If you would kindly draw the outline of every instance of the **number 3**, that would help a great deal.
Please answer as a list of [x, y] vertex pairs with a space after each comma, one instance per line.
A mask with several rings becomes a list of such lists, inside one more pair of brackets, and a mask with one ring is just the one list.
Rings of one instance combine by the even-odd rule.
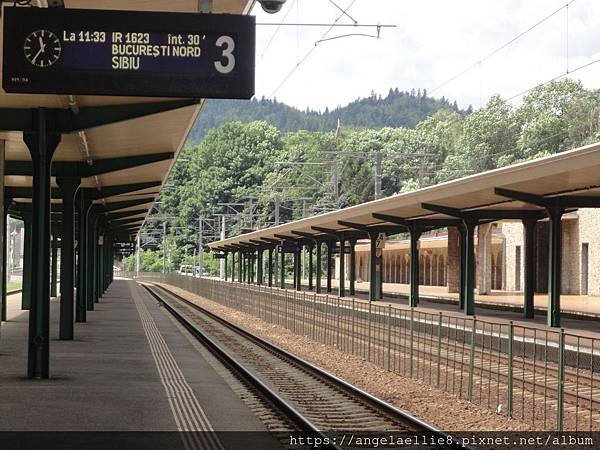
[[233, 54], [235, 47], [234, 41], [231, 37], [227, 36], [220, 36], [216, 41], [216, 46], [221, 47], [225, 46], [222, 52], [222, 57], [225, 57], [227, 60], [227, 64], [223, 65], [220, 60], [214, 63], [216, 69], [221, 73], [225, 74], [229, 73], [234, 69], [235, 65], [235, 58]]

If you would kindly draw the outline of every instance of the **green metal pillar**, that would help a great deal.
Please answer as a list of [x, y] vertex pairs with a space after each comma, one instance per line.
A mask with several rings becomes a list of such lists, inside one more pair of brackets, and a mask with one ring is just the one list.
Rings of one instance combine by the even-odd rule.
[[475, 315], [475, 266], [476, 262], [475, 257], [475, 245], [474, 241], [475, 229], [477, 225], [477, 221], [468, 219], [464, 219], [465, 233], [465, 278], [464, 311], [466, 315]]
[[316, 285], [315, 289], [316, 293], [321, 293], [322, 289], [322, 242], [317, 240], [316, 245]]
[[263, 283], [263, 249], [258, 247], [257, 252], [257, 266], [256, 275], [257, 273], [256, 284], [258, 285], [262, 285]]
[[303, 246], [301, 243], [298, 247], [297, 251], [296, 272], [296, 290], [301, 292], [302, 288], [302, 258]]
[[356, 292], [355, 290], [356, 278], [356, 255], [355, 251], [356, 239], [349, 239], [350, 247], [350, 256], [349, 279], [349, 296], [355, 296]]
[[550, 206], [546, 207], [549, 218], [549, 255], [548, 304], [547, 325], [551, 327], [560, 327], [561, 321], [560, 313], [561, 309], [560, 305], [561, 293], [562, 241], [562, 217], [564, 210], [559, 206]]
[[524, 283], [524, 318], [531, 319], [534, 317], [534, 304], [535, 282], [535, 268], [536, 264], [535, 251], [535, 231], [537, 223], [537, 219], [525, 219], [523, 222], [525, 233]]
[[339, 244], [340, 248], [339, 257], [339, 273], [338, 294], [339, 298], [345, 297], [345, 245], [346, 241], [343, 233], [339, 233]]
[[95, 296], [95, 301], [98, 302], [102, 294], [102, 283], [104, 271], [103, 266], [104, 241], [104, 235], [102, 234], [98, 236], [97, 255], [96, 280], [97, 278]]
[[23, 139], [29, 150], [31, 156], [33, 169], [32, 228], [31, 288], [31, 303], [29, 320], [28, 378], [49, 378], [49, 328], [50, 274], [48, 268], [48, 263], [50, 259], [50, 229], [51, 163], [53, 155], [61, 139], [61, 134], [48, 132], [48, 120], [53, 120], [47, 110], [40, 108], [32, 112], [36, 130], [23, 132]]
[[466, 262], [466, 231], [464, 225], [461, 224], [457, 227], [459, 240], [459, 257], [460, 261], [459, 268], [459, 308], [463, 311], [465, 308], [466, 291], [466, 287], [465, 278], [467, 269]]
[[88, 224], [86, 236], [86, 260], [85, 258], [86, 265], [85, 269], [86, 275], [85, 294], [87, 311], [94, 311], [95, 283], [96, 250], [96, 215], [90, 211], [88, 214]]
[[280, 255], [280, 287], [281, 289], [285, 289], [285, 250], [284, 245], [283, 243], [280, 247], [281, 252]]
[[236, 254], [235, 250], [231, 252], [231, 281], [234, 282], [235, 282], [235, 273], [236, 267], [235, 262], [235, 254]]
[[416, 223], [412, 223], [409, 229], [410, 233], [410, 246], [411, 250], [410, 255], [410, 291], [409, 306], [414, 307], [418, 306], [419, 302], [419, 286], [420, 282], [419, 277], [419, 240], [423, 231], [420, 225]]
[[327, 266], [326, 283], [326, 292], [331, 294], [332, 290], [332, 275], [333, 269], [332, 265], [333, 255], [333, 246], [335, 245], [335, 241], [327, 241], [327, 261], [326, 268]]
[[31, 281], [32, 265], [32, 212], [22, 212], [21, 216], [24, 226], [24, 233], [23, 256], [22, 279], [22, 303], [21, 310], [30, 310], [32, 291]]
[[273, 249], [271, 246], [268, 250], [268, 268], [267, 266], [268, 274], [268, 286], [272, 288], [273, 282]]
[[74, 335], [73, 321], [74, 317], [75, 258], [74, 250], [75, 212], [74, 204], [76, 192], [80, 184], [80, 178], [59, 178], [57, 180], [62, 196], [62, 228], [61, 251], [60, 278], [60, 312], [59, 339], [64, 340], [72, 340]]
[[308, 253], [308, 290], [310, 291], [314, 290], [314, 266], [313, 255], [314, 243], [311, 243], [307, 245]]
[[76, 322], [86, 322], [87, 316], [87, 308], [86, 295], [87, 289], [86, 285], [87, 281], [86, 273], [87, 271], [87, 246], [88, 213], [91, 206], [91, 202], [86, 196], [84, 191], [80, 191], [78, 198], [78, 222], [79, 229], [77, 247], [77, 275], [78, 281], [77, 285], [76, 316]]
[[242, 267], [243, 264], [242, 259], [242, 252], [240, 249], [238, 252], [238, 282], [243, 282], [242, 273], [243, 268]]
[[[5, 235], [3, 241], [2, 253], [3, 255], [3, 268], [2, 272], [4, 277], [4, 283], [2, 283], [2, 291], [0, 319], [2, 321], [7, 321], [7, 262], [8, 258], [7, 249], [7, 242], [10, 238], [10, 234], [6, 232], [7, 228], [5, 227], [4, 231]], [[12, 198], [5, 196], [3, 213], [5, 219], [4, 223], [7, 224], [8, 222], [8, 210], [12, 202]]]
[[378, 233], [372, 232], [374, 233], [369, 233], [370, 243], [370, 264], [369, 268], [370, 272], [369, 281], [369, 300], [371, 301], [378, 300], [381, 296], [381, 283], [382, 275], [381, 271], [382, 267], [382, 255], [377, 255], [377, 245]]
[[58, 226], [54, 225], [50, 227], [52, 231], [51, 238], [51, 276], [50, 293], [50, 297], [57, 297], [57, 280], [58, 270], [57, 266], [58, 260], [58, 236], [57, 227]]
[[293, 288], [296, 290], [300, 290], [299, 284], [298, 281], [299, 277], [298, 274], [300, 265], [299, 264], [299, 255], [300, 249], [296, 248], [293, 253]]
[[224, 259], [224, 275], [225, 279], [224, 281], [228, 282], [228, 253], [226, 250], [224, 253], [225, 258]]

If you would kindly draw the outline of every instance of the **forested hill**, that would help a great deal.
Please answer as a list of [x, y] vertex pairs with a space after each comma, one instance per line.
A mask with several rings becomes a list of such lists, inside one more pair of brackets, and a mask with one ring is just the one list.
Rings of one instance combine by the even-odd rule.
[[414, 128], [419, 122], [441, 109], [451, 109], [462, 114], [470, 112], [471, 108], [466, 111], [460, 111], [455, 101], [453, 105], [443, 97], [439, 99], [428, 97], [426, 91], [403, 92], [396, 89], [391, 89], [385, 98], [374, 94], [366, 98], [360, 98], [345, 106], [321, 112], [307, 109], [303, 111], [276, 101], [263, 98], [259, 100], [209, 100], [205, 108], [191, 132], [188, 141], [188, 145], [195, 145], [200, 142], [208, 130], [219, 127], [226, 123], [234, 121], [249, 122], [261, 120], [273, 125], [283, 132], [293, 132], [301, 130], [316, 131], [336, 130], [338, 118], [345, 127], [361, 127], [375, 129], [386, 127]]

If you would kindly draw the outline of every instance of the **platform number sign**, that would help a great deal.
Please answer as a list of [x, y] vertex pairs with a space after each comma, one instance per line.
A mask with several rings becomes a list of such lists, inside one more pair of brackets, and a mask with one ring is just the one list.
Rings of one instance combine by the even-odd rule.
[[6, 7], [4, 12], [3, 87], [7, 93], [28, 93], [178, 97], [230, 98], [249, 99], [254, 93], [255, 20], [253, 16], [214, 14], [92, 10], [56, 8], [26, 8]]

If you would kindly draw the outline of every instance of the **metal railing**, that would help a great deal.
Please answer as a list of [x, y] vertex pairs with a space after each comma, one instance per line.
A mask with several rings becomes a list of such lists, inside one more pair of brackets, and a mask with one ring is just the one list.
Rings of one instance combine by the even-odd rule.
[[363, 359], [389, 371], [411, 378], [488, 408], [500, 414], [523, 420], [542, 430], [600, 431], [600, 340], [559, 330], [491, 322], [472, 317], [460, 317], [426, 312], [307, 292], [197, 278], [175, 274], [144, 274], [143, 276], [178, 287], [225, 306], [238, 310]]

